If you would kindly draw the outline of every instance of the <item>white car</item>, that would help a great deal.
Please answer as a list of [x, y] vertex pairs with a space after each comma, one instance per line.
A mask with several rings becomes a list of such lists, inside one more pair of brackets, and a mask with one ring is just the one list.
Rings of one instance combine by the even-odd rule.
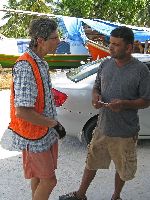
[[[69, 72], [59, 73], [52, 78], [52, 86], [57, 90], [53, 90], [57, 106], [58, 119], [62, 124], [65, 128], [68, 134], [75, 136], [80, 136], [79, 139], [85, 139], [86, 143], [89, 143], [92, 137], [92, 132], [96, 125], [97, 121], [98, 114], [98, 110], [94, 109], [91, 103], [92, 97], [91, 93], [96, 76], [97, 71], [100, 64], [105, 58], [99, 60], [91, 62], [80, 67], [76, 69], [71, 69]], [[148, 109], [139, 110], [140, 122], [141, 129], [139, 135], [139, 139], [150, 139], [150, 108], [146, 108]], [[146, 54], [133, 54], [133, 56], [137, 58], [141, 61], [147, 64], [150, 70], [150, 55]]]

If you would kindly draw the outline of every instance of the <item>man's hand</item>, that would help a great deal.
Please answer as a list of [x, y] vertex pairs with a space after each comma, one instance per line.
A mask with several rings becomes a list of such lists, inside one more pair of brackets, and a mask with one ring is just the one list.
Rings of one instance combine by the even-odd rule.
[[48, 127], [51, 128], [55, 127], [58, 123], [56, 120], [52, 119], [48, 122], [50, 122]]
[[102, 102], [101, 101], [101, 95], [94, 93], [92, 96], [92, 104], [95, 109], [98, 109], [102, 107], [103, 105], [104, 107], [104, 103]]
[[114, 112], [119, 112], [123, 110], [124, 108], [124, 100], [114, 99], [110, 102], [111, 103], [105, 104], [105, 108], [106, 107], [110, 109]]

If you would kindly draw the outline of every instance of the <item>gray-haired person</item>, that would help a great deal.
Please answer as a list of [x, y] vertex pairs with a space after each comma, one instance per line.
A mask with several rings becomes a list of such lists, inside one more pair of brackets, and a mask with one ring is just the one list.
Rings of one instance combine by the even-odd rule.
[[13, 68], [13, 77], [11, 91], [11, 105], [10, 116], [11, 120], [8, 129], [3, 133], [10, 136], [12, 140], [12, 150], [22, 150], [23, 159], [24, 177], [31, 180], [32, 200], [48, 200], [51, 193], [57, 182], [55, 174], [55, 169], [57, 168], [58, 146], [58, 134], [54, 128], [57, 124], [56, 114], [56, 110], [51, 92], [51, 83], [48, 70], [50, 69], [44, 58], [44, 56], [49, 53], [54, 53], [59, 42], [60, 42], [57, 30], [57, 24], [53, 19], [45, 18], [39, 18], [32, 21], [29, 28], [29, 33], [31, 40], [29, 47], [25, 53], [17, 60]]
[[[111, 200], [121, 200], [120, 194], [126, 181], [133, 179], [136, 172], [137, 166], [136, 144], [140, 127], [139, 125], [138, 110], [139, 109], [147, 108], [150, 104], [150, 72], [146, 65], [134, 58], [132, 56], [134, 40], [134, 35], [131, 29], [127, 27], [119, 27], [111, 31], [109, 47], [111, 58], [107, 59], [100, 65], [92, 92], [92, 103], [94, 108], [99, 110], [99, 116], [97, 126], [93, 134], [92, 140], [89, 146], [84, 173], [81, 184], [78, 190], [76, 191], [59, 197], [59, 200], [87, 200], [86, 192], [90, 184], [95, 176], [98, 169], [108, 169], [110, 164], [111, 160], [114, 162], [116, 170], [115, 179], [115, 186], [114, 191], [111, 197]], [[108, 190], [110, 188], [104, 188]]]

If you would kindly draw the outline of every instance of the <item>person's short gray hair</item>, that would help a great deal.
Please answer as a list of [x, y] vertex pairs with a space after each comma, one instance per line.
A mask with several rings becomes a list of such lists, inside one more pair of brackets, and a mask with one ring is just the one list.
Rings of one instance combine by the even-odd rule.
[[36, 47], [37, 45], [37, 39], [40, 37], [44, 39], [44, 40], [48, 40], [50, 37], [51, 33], [55, 32], [58, 26], [57, 23], [54, 19], [52, 19], [44, 17], [40, 17], [42, 18], [39, 18], [32, 20], [29, 26], [29, 35], [31, 39], [31, 41], [29, 45], [29, 47], [34, 47], [32, 46]]

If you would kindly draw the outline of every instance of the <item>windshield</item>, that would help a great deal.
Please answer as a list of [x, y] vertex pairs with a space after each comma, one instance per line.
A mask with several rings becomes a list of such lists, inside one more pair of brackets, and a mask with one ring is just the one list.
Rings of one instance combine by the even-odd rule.
[[106, 59], [107, 58], [102, 58], [102, 59], [91, 62], [81, 66], [75, 69], [71, 69], [67, 74], [67, 76], [70, 80], [74, 82], [78, 82], [96, 73], [98, 70], [100, 63]]

